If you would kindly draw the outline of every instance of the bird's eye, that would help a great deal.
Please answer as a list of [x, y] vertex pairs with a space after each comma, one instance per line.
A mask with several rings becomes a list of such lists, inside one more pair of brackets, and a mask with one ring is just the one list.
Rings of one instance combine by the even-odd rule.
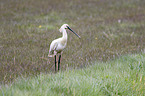
[[68, 29], [68, 26], [66, 26], [65, 29]]

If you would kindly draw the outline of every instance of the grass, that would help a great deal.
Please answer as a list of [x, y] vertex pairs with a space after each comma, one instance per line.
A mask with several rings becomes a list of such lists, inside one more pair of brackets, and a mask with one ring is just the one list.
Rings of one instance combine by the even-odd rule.
[[63, 72], [60, 72], [56, 74], [43, 74], [43, 73], [37, 76], [33, 77], [17, 79], [15, 82], [9, 85], [4, 85], [0, 87], [0, 95], [3, 96], [106, 96], [113, 96], [111, 95], [119, 96], [117, 95], [130, 96], [134, 95], [137, 96], [144, 96], [145, 92], [144, 93], [145, 87], [145, 54], [132, 54], [134, 55], [129, 55], [123, 56], [118, 59], [112, 60], [108, 62], [104, 63], [99, 62], [95, 62], [95, 64], [82, 69], [77, 69], [67, 70]]
[[[51, 96], [67, 95], [65, 96], [80, 95], [86, 96], [107, 95], [107, 96], [114, 95], [131, 95], [144, 96], [145, 84], [145, 39], [145, 0], [80, 0], [82, 1], [75, 0], [71, 1], [63, 0], [20, 0], [16, 1], [2, 0], [0, 2], [0, 74], [0, 96]], [[49, 62], [41, 57], [47, 58], [48, 51], [50, 42], [62, 35], [57, 31], [63, 23], [68, 23], [73, 30], [81, 36], [81, 40], [68, 31], [68, 43], [63, 53], [61, 65], [61, 72], [54, 74], [54, 59], [52, 58]], [[126, 55], [131, 54], [133, 55]]]
[[82, 68], [88, 65], [94, 64], [95, 61], [105, 62], [109, 60], [117, 58], [124, 54], [145, 53], [145, 22], [142, 20], [145, 20], [145, 1], [139, 0], [118, 0], [120, 1], [112, 0], [84, 0], [80, 1], [76, 0], [71, 1], [63, 0], [27, 0], [11, 1], [5, 0], [1, 0], [0, 3], [0, 67], [0, 84], [5, 84], [12, 83], [16, 78], [21, 76], [25, 77], [34, 76], [43, 73], [49, 73], [54, 72], [54, 59], [52, 58], [49, 63], [47, 60], [40, 58], [42, 57], [47, 58], [49, 47], [50, 42], [62, 35], [57, 31], [63, 23], [68, 23], [73, 30], [81, 36], [81, 39], [79, 39], [74, 35], [68, 31], [68, 43], [66, 48], [63, 53], [61, 65], [61, 70], [63, 71], [67, 69], [77, 69]]

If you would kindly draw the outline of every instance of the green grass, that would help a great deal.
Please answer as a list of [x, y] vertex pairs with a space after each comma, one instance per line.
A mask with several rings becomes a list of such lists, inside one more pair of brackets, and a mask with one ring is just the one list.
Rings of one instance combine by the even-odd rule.
[[37, 76], [33, 77], [17, 79], [16, 81], [11, 84], [6, 85], [2, 85], [0, 88], [0, 96], [106, 96], [113, 96], [111, 95], [119, 96], [117, 95], [124, 96], [133, 96], [131, 95], [140, 96], [144, 96], [145, 92], [145, 54], [135, 54], [133, 55], [129, 55], [123, 56], [118, 59], [112, 60], [108, 62], [105, 63], [97, 62], [93, 65], [83, 69], [73, 69], [71, 70], [69, 69], [63, 72], [61, 72], [54, 74], [43, 74], [43, 73]]

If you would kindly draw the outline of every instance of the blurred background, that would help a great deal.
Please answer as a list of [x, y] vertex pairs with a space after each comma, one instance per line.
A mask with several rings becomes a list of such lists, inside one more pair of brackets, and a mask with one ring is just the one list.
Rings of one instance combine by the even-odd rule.
[[12, 82], [15, 78], [22, 77], [32, 76], [37, 75], [41, 73], [54, 73], [54, 58], [51, 58], [48, 62], [47, 58], [49, 47], [51, 41], [62, 36], [62, 34], [58, 31], [62, 24], [66, 23], [77, 33], [82, 37], [79, 39], [73, 34], [68, 30], [68, 41], [67, 46], [62, 54], [61, 69], [63, 71], [67, 69], [69, 70], [74, 69], [82, 68], [95, 63], [95, 61], [105, 62], [126, 54], [141, 53], [145, 53], [145, 0], [0, 0], [0, 83], [7, 83]]

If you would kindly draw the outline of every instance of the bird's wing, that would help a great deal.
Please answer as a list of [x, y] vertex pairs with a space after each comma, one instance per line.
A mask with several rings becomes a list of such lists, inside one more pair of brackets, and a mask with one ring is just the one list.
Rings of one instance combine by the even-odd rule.
[[50, 44], [49, 54], [48, 55], [49, 57], [53, 57], [55, 49], [56, 49], [58, 45], [56, 41], [55, 40], [51, 42], [53, 43]]

